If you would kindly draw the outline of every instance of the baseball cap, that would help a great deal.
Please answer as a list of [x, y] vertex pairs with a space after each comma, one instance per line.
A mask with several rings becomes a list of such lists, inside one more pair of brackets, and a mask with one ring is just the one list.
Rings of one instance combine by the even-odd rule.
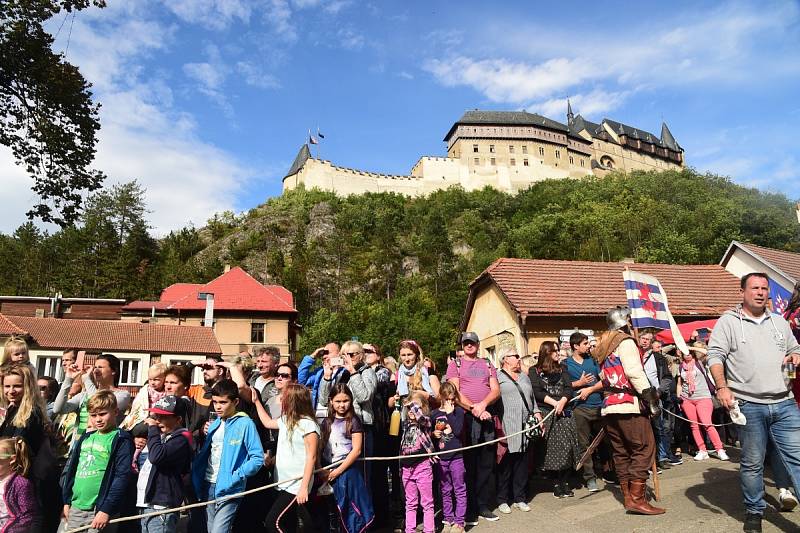
[[480, 343], [478, 335], [474, 332], [464, 332], [461, 336], [460, 342], [462, 345], [466, 342], [471, 342], [477, 345]]
[[156, 401], [149, 410], [150, 414], [173, 415], [183, 417], [185, 416], [186, 408], [185, 402], [173, 395], [167, 395]]

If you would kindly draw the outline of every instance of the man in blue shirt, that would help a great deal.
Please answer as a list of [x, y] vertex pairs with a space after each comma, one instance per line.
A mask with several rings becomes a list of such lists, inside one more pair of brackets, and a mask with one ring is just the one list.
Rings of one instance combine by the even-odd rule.
[[[601, 408], [602, 404], [602, 384], [599, 378], [599, 368], [596, 362], [589, 353], [590, 345], [587, 335], [577, 331], [570, 336], [570, 345], [573, 353], [566, 361], [567, 370], [571, 380], [571, 384], [579, 399], [575, 403], [573, 413], [582, 455], [602, 428]], [[600, 490], [595, 472], [594, 460], [590, 456], [583, 464], [583, 477], [589, 492], [595, 492]], [[605, 444], [601, 444], [598, 450], [602, 461], [607, 462], [609, 455]]]

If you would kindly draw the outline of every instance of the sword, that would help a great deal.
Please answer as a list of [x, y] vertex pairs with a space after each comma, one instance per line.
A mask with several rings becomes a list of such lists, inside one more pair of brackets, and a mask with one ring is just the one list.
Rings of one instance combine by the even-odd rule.
[[600, 444], [606, 433], [604, 428], [602, 427], [584, 453], [581, 457], [578, 463], [575, 468], [576, 471], [580, 470], [585, 462], [590, 458], [592, 454], [597, 448]]

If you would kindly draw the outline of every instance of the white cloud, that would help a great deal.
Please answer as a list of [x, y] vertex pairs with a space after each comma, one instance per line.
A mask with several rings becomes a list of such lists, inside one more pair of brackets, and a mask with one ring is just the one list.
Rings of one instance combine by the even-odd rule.
[[223, 60], [217, 46], [212, 44], [207, 46], [205, 51], [208, 61], [195, 63], [188, 63], [183, 65], [183, 72], [190, 78], [198, 82], [198, 90], [210, 98], [220, 107], [227, 117], [231, 118], [235, 115], [233, 108], [223, 87], [225, 81], [231, 69]]
[[278, 80], [272, 75], [261, 70], [258, 66], [251, 62], [243, 61], [238, 61], [236, 67], [238, 72], [247, 84], [258, 88], [267, 89], [275, 89], [281, 86]]
[[291, 22], [292, 10], [287, 0], [269, 0], [265, 14], [265, 19], [271, 26], [276, 35], [288, 43], [292, 43], [296, 42], [298, 37], [296, 29]]
[[248, 22], [251, 16], [252, 4], [249, 0], [166, 0], [162, 3], [178, 17], [183, 21], [194, 24], [200, 24], [210, 29], [219, 30], [225, 29], [237, 21]]
[[[172, 91], [162, 74], [148, 75], [143, 64], [152, 52], [168, 49], [174, 36], [174, 26], [156, 21], [150, 12], [152, 6], [124, 2], [110, 4], [106, 10], [86, 10], [86, 16], [75, 20], [68, 57], [92, 84], [97, 100], [103, 104], [100, 111], [101, 126], [95, 167], [103, 170], [108, 176], [105, 186], [137, 179], [144, 187], [149, 220], [158, 234], [184, 226], [191, 221], [201, 225], [212, 212], [236, 208], [236, 195], [253, 172], [233, 156], [203, 140], [193, 116], [174, 107]], [[0, 231], [9, 232], [25, 221], [25, 212], [38, 200], [30, 190], [32, 182], [21, 168], [13, 164], [13, 159], [7, 150], [0, 150], [0, 176], [6, 208], [0, 224]], [[206, 86], [213, 89], [221, 83], [220, 76], [200, 66], [194, 71]], [[210, 65], [214, 65], [214, 52], [207, 50]], [[63, 46], [61, 35], [55, 46]]]
[[[800, 21], [800, 9], [796, 3], [778, 3], [766, 8], [758, 4], [726, 4], [716, 10], [659, 22], [661, 27], [625, 27], [625, 39], [619, 39], [620, 28], [610, 27], [591, 32], [566, 32], [538, 26], [510, 25], [491, 26], [471, 42], [478, 43], [491, 42], [493, 51], [488, 58], [482, 49], [461, 42], [457, 52], [449, 46], [441, 57], [424, 60], [423, 67], [442, 85], [471, 87], [493, 102], [519, 105], [527, 103], [536, 108], [550, 109], [567, 94], [579, 94], [586, 98], [587, 110], [578, 105], [576, 111], [611, 109], [620, 104], [620, 98], [651, 87], [694, 86], [701, 84], [763, 84], [765, 80], [797, 75], [800, 71], [795, 38], [786, 37]], [[435, 32], [428, 37], [437, 41], [459, 43], [457, 33]], [[536, 35], [537, 46], [530, 47], [531, 35]], [[602, 102], [604, 96], [612, 96], [610, 101]]]
[[[631, 91], [608, 92], [603, 90], [596, 89], [586, 93], [578, 93], [569, 97], [573, 110], [579, 110], [582, 115], [588, 118], [600, 118], [603, 114], [621, 107]], [[550, 117], [559, 117], [565, 115], [567, 107], [567, 97], [562, 98], [556, 98], [532, 104], [526, 107], [527, 111], [535, 112]]]
[[338, 30], [337, 35], [340, 44], [343, 48], [351, 50], [356, 50], [363, 47], [365, 40], [363, 35], [350, 28], [343, 28]]
[[397, 73], [397, 76], [403, 79], [409, 80], [413, 80], [414, 79], [414, 75], [406, 71], [401, 71]]

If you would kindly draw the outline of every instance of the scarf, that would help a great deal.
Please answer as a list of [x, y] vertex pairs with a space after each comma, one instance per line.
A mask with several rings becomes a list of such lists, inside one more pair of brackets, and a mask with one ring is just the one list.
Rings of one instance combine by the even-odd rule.
[[147, 387], [149, 402], [149, 406], [154, 405], [157, 401], [166, 396], [166, 390], [157, 391], [148, 385]]
[[689, 362], [683, 361], [681, 363], [681, 368], [685, 373], [686, 379], [688, 386], [688, 396], [692, 396], [695, 391], [696, 386], [695, 379], [695, 361], [693, 357]]
[[[409, 395], [409, 381], [416, 373], [418, 369], [416, 365], [409, 369], [403, 365], [399, 366], [397, 380], [397, 392], [401, 397]], [[434, 395], [430, 382], [428, 374], [424, 367], [419, 367], [421, 374], [421, 384], [423, 389], [432, 396]]]

